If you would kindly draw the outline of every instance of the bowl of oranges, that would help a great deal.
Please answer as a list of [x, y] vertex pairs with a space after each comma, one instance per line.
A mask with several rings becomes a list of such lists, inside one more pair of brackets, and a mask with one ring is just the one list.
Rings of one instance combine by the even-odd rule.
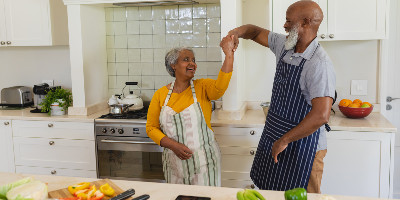
[[354, 99], [356, 100], [352, 101], [348, 99], [342, 99], [339, 104], [339, 110], [346, 116], [350, 118], [363, 118], [367, 116], [371, 113], [373, 109], [373, 105], [368, 102], [363, 102], [359, 99]]

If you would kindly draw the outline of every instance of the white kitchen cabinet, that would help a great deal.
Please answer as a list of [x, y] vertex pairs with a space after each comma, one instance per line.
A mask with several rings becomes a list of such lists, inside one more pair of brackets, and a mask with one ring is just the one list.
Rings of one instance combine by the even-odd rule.
[[327, 134], [328, 150], [327, 154], [324, 160], [324, 170], [321, 188], [322, 193], [327, 194], [381, 198], [392, 198], [393, 188], [393, 160], [394, 138], [394, 133], [358, 132], [336, 131], [332, 131]]
[[0, 172], [15, 172], [14, 158], [13, 147], [12, 135], [11, 124], [11, 120], [0, 120], [0, 150], [2, 157], [0, 160]]
[[[390, 0], [354, 0], [350, 1], [346, 0], [315, 0], [320, 6], [324, 14], [324, 19], [320, 26], [318, 34], [318, 39], [321, 41], [348, 40], [359, 40], [384, 39], [387, 37], [386, 33], [388, 21], [388, 11]], [[297, 0], [272, 0], [272, 31], [285, 34], [285, 31], [283, 27], [286, 19], [286, 11], [289, 6]]]
[[225, 127], [213, 127], [216, 139], [220, 148], [221, 152], [221, 183], [223, 187], [248, 188], [256, 188], [250, 177], [250, 172], [251, 168], [257, 148], [262, 132], [263, 128], [247, 128]]
[[40, 46], [63, 45], [68, 45], [68, 33], [67, 14], [66, 7], [61, 0], [0, 0], [0, 46]]
[[87, 177], [96, 178], [96, 160], [94, 134], [94, 123], [68, 122], [40, 121], [18, 120], [14, 120], [12, 128], [13, 132], [14, 149], [16, 170], [17, 173], [28, 173], [70, 176]]

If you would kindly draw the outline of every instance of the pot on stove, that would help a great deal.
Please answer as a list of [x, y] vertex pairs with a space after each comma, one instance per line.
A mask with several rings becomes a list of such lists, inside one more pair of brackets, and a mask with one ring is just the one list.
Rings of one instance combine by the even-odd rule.
[[114, 105], [109, 105], [110, 107], [110, 114], [117, 115], [121, 115], [127, 113], [129, 111], [129, 107], [133, 106], [135, 104], [112, 104]]

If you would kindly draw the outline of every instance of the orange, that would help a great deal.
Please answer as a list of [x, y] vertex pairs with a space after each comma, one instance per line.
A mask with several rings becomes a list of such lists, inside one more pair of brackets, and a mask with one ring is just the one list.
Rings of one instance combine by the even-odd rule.
[[372, 105], [372, 104], [368, 102], [363, 102], [363, 104], [368, 104], [370, 108]]
[[352, 102], [355, 103], [359, 103], [361, 105], [363, 103], [360, 99], [356, 99]]
[[361, 106], [362, 105], [357, 103], [353, 103], [348, 106], [349, 107], [356, 108], [360, 108]]
[[342, 99], [339, 104], [339, 106], [341, 106], [346, 107], [352, 103], [352, 101], [348, 99]]

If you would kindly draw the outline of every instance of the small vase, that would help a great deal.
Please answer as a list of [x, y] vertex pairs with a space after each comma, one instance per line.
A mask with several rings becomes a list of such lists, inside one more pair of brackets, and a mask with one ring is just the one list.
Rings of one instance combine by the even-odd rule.
[[[58, 116], [65, 115], [65, 110], [61, 107], [60, 107], [58, 102], [55, 102], [51, 104], [51, 116]], [[63, 100], [62, 99], [58, 99], [59, 102], [63, 102]]]

